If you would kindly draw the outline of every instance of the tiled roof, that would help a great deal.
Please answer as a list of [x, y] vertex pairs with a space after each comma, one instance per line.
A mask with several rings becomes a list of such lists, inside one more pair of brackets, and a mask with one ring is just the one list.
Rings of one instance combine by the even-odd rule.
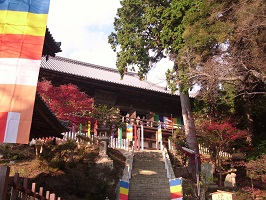
[[41, 64], [41, 68], [47, 69], [73, 75], [102, 81], [123, 85], [148, 90], [164, 93], [170, 94], [170, 91], [165, 89], [164, 87], [161, 87], [145, 80], [141, 81], [136, 73], [128, 72], [124, 75], [123, 79], [121, 80], [118, 70], [97, 65], [91, 64], [70, 59], [57, 56], [53, 57], [50, 56], [49, 59], [43, 58]]

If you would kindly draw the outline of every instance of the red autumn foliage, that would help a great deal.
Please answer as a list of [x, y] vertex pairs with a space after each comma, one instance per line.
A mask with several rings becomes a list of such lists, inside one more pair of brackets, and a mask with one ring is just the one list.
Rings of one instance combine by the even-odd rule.
[[243, 141], [239, 139], [243, 139], [248, 136], [248, 132], [244, 130], [237, 129], [229, 120], [222, 122], [217, 121], [213, 120], [204, 120], [201, 124], [200, 128], [201, 136], [199, 138], [204, 147], [208, 148], [210, 152], [210, 157], [211, 161], [214, 166], [215, 170], [216, 166], [220, 166], [221, 167], [222, 162], [222, 158], [220, 154], [220, 152], [226, 152], [231, 153], [234, 147], [237, 146], [242, 145]]
[[202, 124], [202, 131], [206, 134], [212, 138], [211, 144], [212, 143], [214, 143], [214, 145], [219, 145], [219, 146], [236, 140], [242, 138], [244, 138], [248, 136], [248, 132], [244, 130], [237, 129], [233, 124], [228, 121], [222, 122], [218, 123], [220, 122], [205, 120]]
[[51, 81], [45, 80], [38, 82], [37, 90], [46, 103], [59, 120], [69, 120], [71, 125], [87, 124], [88, 122], [93, 120], [89, 117], [89, 113], [93, 108], [93, 98], [88, 97], [84, 92], [81, 92], [77, 86], [72, 84], [62, 85], [58, 87], [52, 85]]

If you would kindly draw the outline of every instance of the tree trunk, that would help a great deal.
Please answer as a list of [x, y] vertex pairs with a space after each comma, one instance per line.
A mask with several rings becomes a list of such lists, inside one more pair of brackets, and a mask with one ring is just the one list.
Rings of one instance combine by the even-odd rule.
[[[188, 92], [184, 93], [180, 92], [180, 97], [182, 112], [183, 119], [185, 132], [187, 145], [188, 145], [188, 148], [198, 153], [199, 153], [199, 150], [196, 135], [196, 130], [192, 113], [192, 111], [189, 96]], [[189, 156], [188, 165], [188, 170], [190, 174], [192, 174], [193, 177], [195, 177], [196, 173], [195, 169], [196, 169], [195, 163], [195, 159], [193, 156]]]
[[252, 110], [250, 100], [248, 96], [249, 95], [244, 95], [243, 98], [245, 107], [244, 111], [246, 118], [246, 127], [248, 131], [251, 134], [247, 137], [247, 141], [250, 146], [252, 143], [252, 138], [254, 131], [254, 127], [252, 115]]

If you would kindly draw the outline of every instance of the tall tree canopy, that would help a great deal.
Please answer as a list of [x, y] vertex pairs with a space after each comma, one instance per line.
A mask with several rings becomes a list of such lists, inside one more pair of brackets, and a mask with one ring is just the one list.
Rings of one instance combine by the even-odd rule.
[[[260, 135], [264, 134], [254, 128], [254, 124], [255, 119], [262, 118], [261, 111], [255, 112], [259, 106], [264, 112], [266, 111], [265, 102], [266, 86], [265, 77], [266, 69], [265, 65], [266, 55], [266, 2], [262, 0], [223, 1], [207, 0], [200, 3], [197, 11], [191, 15], [187, 15], [185, 29], [183, 34], [184, 46], [187, 50], [185, 58], [190, 60], [194, 65], [188, 69], [186, 75], [191, 83], [199, 83], [201, 87], [200, 97], [209, 104], [210, 113], [217, 113], [217, 108], [222, 104], [227, 105], [231, 114], [241, 113], [242, 117], [240, 117], [244, 125], [243, 127], [248, 129], [251, 134]], [[265, 123], [261, 128], [265, 127]]]
[[[184, 31], [184, 16], [193, 8], [194, 3], [188, 0], [176, 1], [162, 0], [158, 1], [148, 0], [123, 0], [121, 3], [122, 7], [118, 9], [114, 24], [115, 32], [109, 36], [109, 42], [114, 50], [117, 51], [117, 67], [122, 77], [127, 70], [137, 70], [141, 80], [153, 66], [156, 63], [168, 55], [175, 61], [175, 67], [179, 65], [177, 57], [179, 52], [184, 46], [182, 35]], [[183, 83], [178, 86], [181, 87], [180, 95], [182, 110], [184, 125], [185, 125], [186, 139], [189, 148], [198, 151], [198, 147], [196, 139], [196, 131], [192, 115], [188, 93], [187, 82], [184, 75], [185, 68], [181, 67], [178, 72], [178, 76], [182, 76]], [[191, 173], [193, 172], [192, 159], [189, 162], [189, 169]]]
[[174, 63], [173, 69], [166, 73], [169, 88], [173, 91], [179, 89], [186, 136], [186, 140], [189, 148], [197, 150], [196, 133], [188, 96], [189, 89], [196, 83], [201, 86], [200, 96], [213, 108], [220, 103], [226, 104], [231, 108], [235, 107], [236, 100], [245, 107], [246, 127], [253, 133], [251, 113], [252, 105], [250, 94], [265, 94], [265, 81], [266, 23], [266, 4], [265, 0], [227, 0], [223, 1], [213, 0], [121, 0], [122, 7], [118, 9], [114, 24], [115, 31], [109, 35], [109, 42], [117, 55], [117, 67], [122, 77], [129, 70], [137, 70], [141, 80], [153, 66], [164, 57], [169, 57]]

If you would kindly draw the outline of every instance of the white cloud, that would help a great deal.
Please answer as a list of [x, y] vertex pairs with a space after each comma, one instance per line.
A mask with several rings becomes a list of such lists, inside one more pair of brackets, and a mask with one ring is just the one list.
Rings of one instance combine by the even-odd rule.
[[148, 74], [148, 81], [152, 82], [158, 85], [165, 87], [166, 85], [166, 80], [165, 73], [168, 69], [172, 69], [174, 63], [167, 58], [163, 58], [160, 62], [156, 64], [156, 65]]
[[60, 56], [105, 66], [115, 68], [115, 54], [108, 43], [108, 36], [113, 29], [113, 24], [117, 9], [120, 5], [119, 0], [99, 0], [95, 1], [89, 0], [78, 0], [74, 1], [70, 0], [51, 0], [48, 18], [48, 27], [55, 40], [62, 42], [61, 48], [63, 52], [56, 54]]
[[[120, 7], [120, 0], [75, 0], [77, 1], [69, 0], [51, 0], [50, 4], [50, 8], [48, 16], [48, 27], [55, 40], [62, 43], [61, 46], [62, 52], [57, 54], [59, 56], [94, 64], [112, 68], [116, 68], [115, 64], [116, 62], [116, 53], [111, 48], [110, 44], [108, 44], [108, 36], [113, 30], [113, 22], [117, 12], [117, 8]], [[172, 67], [172, 62], [169, 62], [168, 59], [163, 59], [156, 67], [149, 72], [148, 76], [148, 80], [157, 84], [165, 86], [167, 84], [164, 82], [165, 76], [165, 72], [167, 69]]]
[[49, 17], [49, 23], [52, 24], [71, 28], [72, 26], [77, 27], [84, 26], [82, 27], [91, 26], [98, 26], [96, 27], [108, 26], [113, 23], [114, 18], [118, 7], [120, 6], [119, 0], [75, 0], [77, 1], [69, 0], [51, 0], [50, 4]]

